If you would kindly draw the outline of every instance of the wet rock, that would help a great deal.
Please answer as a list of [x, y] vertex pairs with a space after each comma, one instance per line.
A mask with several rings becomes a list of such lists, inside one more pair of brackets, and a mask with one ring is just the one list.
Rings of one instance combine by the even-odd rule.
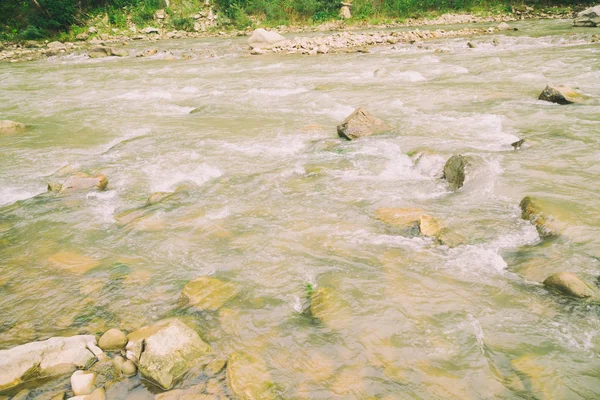
[[468, 43], [467, 41], [467, 46], [470, 48], [475, 48], [476, 46], [474, 43], [469, 41]]
[[412, 230], [418, 228], [419, 219], [424, 210], [417, 208], [381, 208], [375, 211], [374, 217], [384, 223], [395, 227], [407, 230]]
[[47, 186], [48, 191], [56, 193], [59, 193], [62, 187], [62, 184], [59, 183], [54, 181], [52, 181], [48, 183], [48, 188]]
[[79, 370], [74, 372], [70, 379], [71, 387], [73, 392], [76, 396], [85, 395], [91, 394], [94, 389], [96, 374], [92, 372]]
[[271, 390], [272, 386], [271, 377], [264, 362], [256, 357], [246, 353], [240, 353], [238, 352], [231, 355], [227, 365], [227, 379], [232, 392], [237, 399], [242, 400], [268, 400], [277, 398]]
[[443, 172], [443, 178], [447, 181], [449, 185], [452, 190], [456, 190], [462, 187], [464, 183], [465, 177], [465, 172], [466, 160], [460, 155], [454, 155], [447, 161], [444, 167]]
[[137, 371], [137, 368], [134, 362], [130, 360], [125, 360], [127, 361], [124, 361], [121, 367], [121, 371], [125, 376], [130, 377], [136, 375]]
[[521, 139], [515, 142], [511, 143], [511, 146], [516, 150], [520, 149], [524, 143], [525, 141], [525, 139]]
[[0, 133], [12, 133], [16, 131], [21, 130], [25, 128], [25, 125], [21, 123], [9, 120], [0, 120]]
[[254, 31], [249, 39], [248, 38], [248, 43], [252, 48], [269, 49], [277, 46], [281, 46], [285, 44], [286, 38], [276, 32], [272, 31], [267, 31], [263, 28], [259, 28]]
[[539, 96], [538, 99], [555, 103], [563, 105], [570, 104], [581, 101], [582, 99], [581, 95], [570, 88], [566, 86], [555, 86], [547, 85], [546, 87]]
[[82, 274], [94, 268], [100, 264], [100, 261], [93, 258], [70, 252], [63, 251], [55, 254], [49, 257], [48, 260], [53, 266], [61, 270], [78, 274]]
[[350, 317], [349, 308], [345, 301], [340, 296], [336, 291], [330, 288], [320, 287], [317, 290], [313, 291], [310, 297], [310, 312], [313, 317], [319, 320], [328, 327], [332, 329], [341, 329], [347, 326]]
[[442, 228], [437, 235], [436, 239], [438, 243], [450, 247], [455, 247], [466, 244], [467, 242], [466, 238], [459, 234], [448, 228]]
[[126, 347], [128, 351], [128, 358], [134, 358], [139, 360], [138, 368], [142, 377], [156, 383], [164, 389], [170, 389], [176, 381], [179, 378], [193, 366], [200, 362], [202, 357], [211, 351], [210, 346], [203, 341], [195, 331], [179, 320], [175, 319], [168, 319], [159, 322], [155, 325], [144, 327], [128, 335], [129, 342]]
[[206, 394], [202, 394], [205, 390], [205, 384], [197, 384], [199, 385], [194, 385], [185, 389], [180, 389], [172, 390], [156, 395], [154, 400], [196, 400], [194, 399], [203, 400], [212, 400], [212, 397]]
[[222, 371], [226, 364], [227, 360], [223, 359], [216, 359], [207, 364], [207, 365], [204, 370], [204, 372], [208, 377], [212, 377], [218, 374], [218, 373]]
[[250, 53], [252, 55], [261, 55], [265, 54], [265, 51], [260, 48], [256, 47], [252, 49]]
[[28, 397], [31, 391], [28, 389], [24, 389], [20, 391], [10, 400], [27, 400]]
[[594, 34], [591, 39], [591, 43], [596, 43], [600, 41], [600, 36], [598, 34]]
[[342, 138], [349, 140], [359, 139], [358, 138], [372, 135], [378, 133], [389, 131], [393, 128], [380, 119], [374, 116], [362, 107], [359, 107], [342, 122], [337, 128], [338, 135]]
[[94, 189], [102, 191], [106, 189], [108, 182], [106, 176], [102, 175], [98, 175], [93, 177], [84, 173], [80, 173], [70, 177], [63, 183], [61, 189], [59, 193], [63, 194], [64, 193], [77, 191], [82, 190]]
[[98, 346], [102, 349], [106, 351], [112, 351], [119, 350], [125, 347], [127, 343], [127, 336], [123, 332], [118, 329], [110, 329], [101, 336], [98, 342]]
[[575, 274], [567, 272], [561, 272], [550, 275], [543, 283], [546, 287], [556, 290], [566, 295], [579, 298], [586, 298], [594, 296], [594, 292], [593, 288], [585, 283], [578, 277]]
[[600, 26], [600, 5], [587, 9], [579, 13], [573, 22], [573, 26], [580, 27], [596, 27]]
[[233, 284], [229, 282], [224, 282], [218, 279], [209, 277], [198, 277], [187, 284], [184, 288], [182, 295], [188, 303], [196, 308], [203, 310], [216, 311], [228, 301], [236, 295], [238, 291], [237, 287]]
[[170, 197], [175, 193], [171, 192], [156, 192], [151, 194], [149, 198], [147, 200], [144, 206], [150, 206], [158, 203]]
[[441, 229], [438, 221], [433, 216], [426, 214], [422, 214], [419, 218], [419, 228], [422, 235], [426, 236], [435, 237], [439, 234]]
[[536, 228], [541, 237], [547, 237], [559, 234], [560, 230], [559, 224], [549, 212], [549, 205], [544, 201], [540, 199], [528, 196], [527, 196], [520, 201], [520, 206], [522, 213], [521, 215], [522, 219], [529, 220]]
[[505, 22], [501, 22], [497, 27], [498, 30], [503, 31], [511, 30], [510, 26]]
[[148, 57], [156, 55], [158, 53], [158, 49], [146, 49], [141, 53], [136, 56], [139, 57]]
[[88, 56], [91, 58], [102, 58], [111, 56], [111, 52], [110, 48], [102, 46], [97, 46], [90, 48], [88, 51]]

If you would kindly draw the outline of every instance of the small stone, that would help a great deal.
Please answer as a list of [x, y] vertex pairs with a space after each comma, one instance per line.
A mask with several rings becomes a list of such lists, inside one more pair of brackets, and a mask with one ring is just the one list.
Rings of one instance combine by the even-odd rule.
[[137, 372], [137, 368], [134, 362], [130, 360], [126, 360], [122, 365], [121, 370], [123, 374], [124, 375], [128, 377], [134, 376]]
[[117, 356], [113, 358], [112, 362], [114, 369], [118, 374], [122, 373], [122, 368], [123, 364], [127, 361], [121, 356]]
[[579, 298], [586, 298], [594, 296], [594, 291], [575, 274], [567, 272], [559, 272], [548, 277], [543, 283], [547, 287], [554, 289], [566, 295]]
[[497, 27], [498, 30], [502, 31], [511, 30], [510, 26], [505, 22], [501, 22]]
[[476, 46], [475, 44], [469, 41], [468, 43], [467, 41], [467, 46], [470, 48], [475, 48]]
[[594, 34], [591, 39], [591, 43], [595, 43], [599, 41], [600, 41], [600, 38], [598, 34]]
[[521, 148], [525, 141], [525, 139], [521, 139], [515, 142], [511, 143], [511, 146], [516, 150]]
[[91, 394], [94, 388], [95, 378], [96, 380], [96, 374], [88, 371], [79, 370], [74, 372], [70, 380], [73, 393], [77, 396], [82, 395], [86, 395]]
[[123, 332], [118, 329], [110, 329], [101, 336], [98, 342], [98, 346], [102, 349], [106, 351], [113, 351], [123, 349], [127, 343], [127, 336]]
[[57, 182], [53, 181], [48, 183], [48, 191], [57, 193], [60, 192], [61, 189], [63, 185]]

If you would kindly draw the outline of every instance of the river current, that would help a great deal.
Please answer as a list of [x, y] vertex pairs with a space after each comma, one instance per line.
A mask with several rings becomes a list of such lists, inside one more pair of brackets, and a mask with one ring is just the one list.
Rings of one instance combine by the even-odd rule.
[[[590, 43], [591, 29], [572, 29], [568, 20], [515, 22], [518, 32], [373, 47], [368, 54], [249, 56], [244, 38], [162, 41], [155, 56], [100, 59], [70, 56], [16, 64], [0, 64], [0, 117], [28, 124], [26, 132], [0, 136], [0, 350], [47, 337], [85, 333], [100, 334], [113, 326], [130, 331], [166, 317], [179, 317], [191, 325], [223, 358], [235, 350], [251, 353], [264, 361], [280, 396], [287, 399], [374, 398], [401, 399], [597, 399], [600, 394], [600, 306], [562, 297], [545, 289], [540, 282], [554, 272], [569, 271], [595, 283], [600, 265], [600, 45]], [[379, 208], [419, 207], [465, 238], [467, 243], [451, 248], [424, 237], [402, 233], [373, 217]], [[198, 276], [210, 276], [237, 284], [239, 295], [215, 312], [199, 312], [181, 305], [181, 292], [186, 283]], [[526, 195], [542, 196], [560, 204], [567, 226], [562, 236], [542, 242], [534, 226], [520, 218], [519, 201]], [[392, 132], [349, 142], [337, 138], [335, 126], [360, 105], [393, 126]], [[42, 196], [49, 181], [61, 181], [75, 171], [107, 175], [108, 189], [63, 196]], [[324, 287], [334, 291], [340, 302], [340, 324], [332, 328], [306, 316], [306, 292]], [[564, 106], [536, 100], [546, 84], [566, 84], [589, 97], [581, 104]], [[453, 193], [440, 177], [444, 162], [454, 153], [469, 157], [465, 186]], [[122, 224], [115, 217], [123, 211], [143, 206], [151, 193], [176, 191], [180, 195], [148, 208], [141, 218]], [[89, 266], [84, 273], [65, 272], [55, 266], [62, 256]], [[523, 148], [514, 151], [510, 143], [525, 138]], [[142, 52], [141, 44], [132, 44], [130, 53]]]

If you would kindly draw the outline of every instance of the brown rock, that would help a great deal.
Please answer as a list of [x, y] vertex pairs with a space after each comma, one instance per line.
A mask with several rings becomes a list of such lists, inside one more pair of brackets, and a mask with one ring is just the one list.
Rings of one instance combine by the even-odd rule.
[[359, 107], [342, 122], [337, 128], [338, 135], [342, 138], [349, 140], [353, 140], [361, 137], [373, 135], [374, 134], [388, 131], [392, 129], [387, 123], [369, 113], [369, 112], [361, 107]]

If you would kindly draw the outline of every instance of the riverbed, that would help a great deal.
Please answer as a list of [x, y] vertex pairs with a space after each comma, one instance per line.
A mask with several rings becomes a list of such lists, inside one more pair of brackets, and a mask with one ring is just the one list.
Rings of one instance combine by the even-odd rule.
[[[135, 58], [138, 44], [132, 44], [131, 57], [90, 59], [82, 55], [60, 56], [28, 63], [0, 64], [0, 117], [28, 124], [26, 132], [0, 136], [0, 349], [55, 336], [101, 333], [115, 326], [128, 332], [166, 317], [179, 317], [195, 328], [222, 358], [241, 350], [264, 360], [280, 398], [498, 399], [529, 398], [597, 399], [600, 394], [600, 324], [598, 304], [563, 298], [540, 285], [553, 272], [568, 271], [596, 283], [600, 265], [600, 44], [589, 41], [594, 29], [573, 29], [567, 20], [511, 22], [518, 30], [487, 35], [370, 47], [370, 52], [311, 56], [273, 54], [250, 56], [244, 38], [216, 38], [157, 42], [155, 56]], [[374, 217], [380, 208], [420, 208], [466, 239], [463, 244], [449, 248], [421, 235], [397, 231]], [[234, 283], [240, 292], [217, 310], [199, 311], [181, 304], [182, 287], [200, 275]], [[541, 196], [559, 204], [566, 227], [562, 236], [543, 241], [532, 224], [522, 219], [518, 203], [526, 195]], [[338, 139], [335, 126], [360, 105], [392, 126], [392, 131], [350, 142]], [[77, 171], [107, 176], [108, 189], [65, 196], [43, 195], [49, 181], [61, 181]], [[336, 324], [328, 325], [307, 315], [307, 292], [323, 287], [335, 292], [340, 304]], [[469, 158], [465, 187], [452, 192], [440, 175], [446, 159], [457, 153]], [[583, 103], [564, 106], [536, 100], [547, 84], [565, 84], [587, 96]], [[118, 220], [121, 212], [142, 207], [154, 192], [176, 192], [176, 196], [148, 208], [134, 221]], [[66, 261], [84, 265], [80, 273], [59, 267]], [[510, 145], [522, 138], [526, 143], [517, 151]]]

